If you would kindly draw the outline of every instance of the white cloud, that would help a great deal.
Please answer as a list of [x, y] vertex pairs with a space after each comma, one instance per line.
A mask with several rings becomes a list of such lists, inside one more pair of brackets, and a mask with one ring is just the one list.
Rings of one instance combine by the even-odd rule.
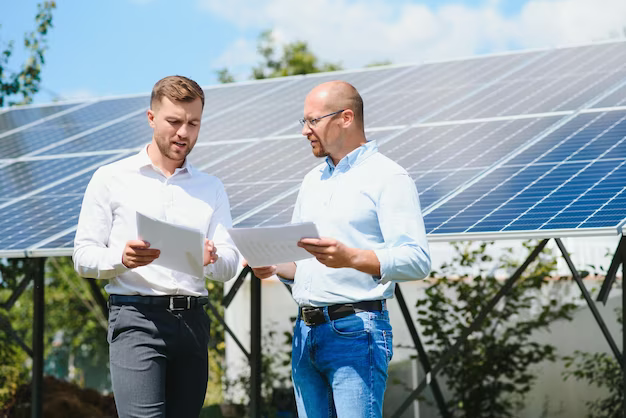
[[556, 44], [571, 43], [581, 43], [605, 39], [611, 32], [618, 33], [626, 26], [626, 1], [618, 0], [598, 0], [594, 1], [582, 0], [566, 0], [558, 1], [536, 0], [530, 2], [525, 6], [516, 22], [518, 26], [518, 32], [514, 36], [526, 39], [526, 44], [530, 46], [542, 46], [551, 41]]
[[[407, 1], [395, 2], [380, 0], [359, 1], [339, 0], [322, 0], [303, 2], [288, 0], [259, 0], [255, 1], [237, 0], [198, 0], [203, 9], [230, 22], [243, 30], [273, 29], [278, 42], [307, 41], [314, 52], [324, 61], [341, 62], [345, 68], [357, 68], [371, 62], [388, 59], [395, 63], [409, 63], [466, 56], [486, 52], [497, 52], [509, 49], [513, 46], [520, 48], [546, 47], [606, 39], [612, 33], [618, 33], [626, 24], [626, 0], [528, 0], [517, 15], [503, 14], [500, 0], [489, 0], [477, 7], [470, 7], [458, 2], [450, 2], [435, 8]], [[259, 60], [252, 41], [239, 40], [218, 60], [222, 66], [239, 65], [253, 65]]]
[[97, 98], [102, 96], [102, 94], [97, 94], [92, 91], [88, 89], [78, 89], [72, 90], [62, 92], [58, 95], [64, 100], [84, 100]]
[[256, 44], [252, 41], [241, 38], [239, 38], [232, 44], [217, 58], [212, 62], [211, 66], [215, 70], [226, 68], [234, 75], [237, 80], [242, 80], [248, 78], [250, 72], [249, 69], [251, 65], [255, 65], [259, 60], [256, 49]]

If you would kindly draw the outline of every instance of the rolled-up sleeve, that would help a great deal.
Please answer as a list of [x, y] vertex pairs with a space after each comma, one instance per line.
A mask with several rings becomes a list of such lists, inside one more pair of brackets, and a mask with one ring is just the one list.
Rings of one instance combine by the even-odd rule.
[[218, 281], [225, 282], [231, 279], [236, 275], [238, 266], [240, 259], [240, 254], [228, 233], [227, 229], [232, 227], [232, 221], [229, 202], [223, 183], [219, 182], [216, 204], [211, 220], [207, 238], [213, 241], [217, 251], [218, 259], [214, 264], [206, 265], [204, 271], [206, 276], [210, 279]]
[[385, 245], [383, 249], [374, 250], [380, 262], [381, 278], [381, 283], [386, 283], [390, 281], [408, 281], [426, 278], [430, 272], [431, 266], [431, 260], [417, 191], [414, 183], [408, 174], [398, 174], [386, 182], [382, 189], [377, 206], [380, 227]]
[[101, 168], [94, 173], [87, 187], [83, 200], [74, 241], [73, 260], [75, 269], [80, 276], [89, 278], [108, 279], [115, 277], [127, 270], [122, 261], [123, 248], [109, 248], [108, 243], [112, 226], [112, 213], [109, 190], [106, 184], [106, 174]]

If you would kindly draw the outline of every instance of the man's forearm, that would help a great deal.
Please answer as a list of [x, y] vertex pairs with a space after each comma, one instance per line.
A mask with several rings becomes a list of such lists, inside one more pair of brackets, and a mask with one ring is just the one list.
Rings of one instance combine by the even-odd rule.
[[293, 261], [289, 263], [285, 263], [279, 264], [277, 266], [276, 274], [281, 277], [288, 280], [293, 280], [295, 276], [296, 269], [296, 265]]
[[373, 276], [380, 276], [380, 263], [378, 258], [375, 252], [371, 250], [367, 250], [352, 248], [354, 249], [350, 249], [355, 253], [350, 257], [351, 261], [351, 267], [359, 271], [369, 274]]

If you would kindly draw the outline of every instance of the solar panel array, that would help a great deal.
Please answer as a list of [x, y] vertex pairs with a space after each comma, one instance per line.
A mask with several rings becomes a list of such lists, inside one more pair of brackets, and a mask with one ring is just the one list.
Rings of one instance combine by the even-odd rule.
[[[302, 176], [321, 161], [314, 158], [298, 124], [305, 95], [315, 84], [340, 78], [355, 85], [364, 98], [367, 137], [378, 141], [380, 151], [405, 167], [417, 184], [430, 240], [486, 239], [616, 234], [626, 218], [626, 42], [609, 42], [582, 46], [477, 57], [467, 59], [308, 75], [207, 87], [205, 108], [200, 138], [189, 158], [197, 168], [219, 177], [226, 185], [235, 226], [247, 227], [289, 223]], [[14, 257], [70, 254], [82, 197], [89, 179], [98, 167], [134, 154], [152, 138], [145, 114], [150, 96], [140, 96], [4, 109], [0, 113], [0, 257]]]

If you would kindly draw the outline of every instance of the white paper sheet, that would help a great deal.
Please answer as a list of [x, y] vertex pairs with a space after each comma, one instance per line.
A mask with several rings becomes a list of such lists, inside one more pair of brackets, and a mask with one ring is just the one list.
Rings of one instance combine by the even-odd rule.
[[152, 262], [153, 264], [158, 265], [191, 275], [201, 279], [204, 277], [203, 268], [203, 259], [204, 235], [201, 231], [155, 219], [137, 212], [136, 218], [138, 235], [139, 239], [144, 240], [150, 243], [150, 248], [160, 249], [160, 256]]
[[232, 239], [243, 256], [251, 267], [269, 266], [274, 264], [295, 261], [313, 257], [312, 255], [305, 250], [297, 246], [297, 242], [302, 238], [320, 238], [315, 224], [311, 222], [292, 224], [280, 226], [249, 228], [231, 228], [228, 231]]

